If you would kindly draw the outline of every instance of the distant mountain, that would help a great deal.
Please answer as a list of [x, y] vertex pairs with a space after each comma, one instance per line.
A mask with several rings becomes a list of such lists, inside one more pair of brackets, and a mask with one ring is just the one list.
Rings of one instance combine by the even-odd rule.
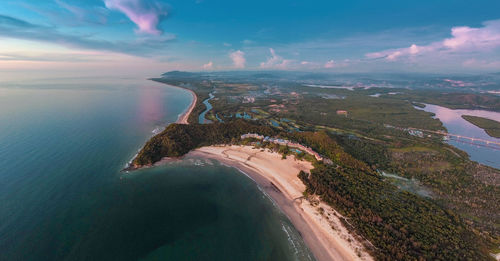
[[169, 72], [163, 73], [162, 76], [166, 78], [171, 77], [188, 78], [200, 76], [198, 75], [200, 74], [196, 73], [180, 71], [171, 71]]

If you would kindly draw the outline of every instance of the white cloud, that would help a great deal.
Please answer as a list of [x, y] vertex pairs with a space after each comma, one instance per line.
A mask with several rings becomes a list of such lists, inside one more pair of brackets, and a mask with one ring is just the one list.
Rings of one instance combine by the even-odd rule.
[[210, 61], [208, 63], [203, 65], [202, 68], [205, 70], [209, 70], [213, 69], [213, 63], [214, 62]]
[[465, 26], [453, 27], [451, 30], [451, 37], [425, 45], [419, 46], [413, 43], [410, 47], [404, 48], [390, 49], [378, 52], [367, 53], [365, 56], [368, 58], [377, 59], [385, 59], [389, 61], [395, 61], [401, 58], [414, 57], [418, 55], [429, 55], [433, 56], [442, 55], [452, 55], [472, 53], [485, 53], [489, 52], [493, 49], [500, 47], [500, 20], [484, 22], [482, 27], [476, 28]]
[[285, 59], [282, 57], [276, 54], [275, 50], [272, 48], [269, 49], [271, 56], [266, 61], [261, 63], [259, 67], [266, 69], [271, 69], [273, 68], [278, 69], [289, 69], [289, 68], [294, 62], [294, 60]]
[[443, 46], [453, 50], [460, 50], [471, 51], [482, 50], [486, 51], [492, 48], [500, 47], [500, 20], [495, 20], [483, 23], [484, 27], [478, 28], [473, 28], [466, 26], [456, 27], [452, 28], [451, 33], [453, 37], [443, 40]]
[[241, 42], [245, 45], [250, 45], [256, 43], [252, 40], [246, 39]]
[[330, 60], [329, 60], [325, 63], [321, 65], [320, 64], [320, 68], [328, 69], [337, 68], [343, 68], [348, 66], [352, 64], [351, 60], [347, 59], [346, 59], [339, 61], [335, 61], [332, 59]]
[[336, 65], [334, 61], [335, 60], [331, 60], [327, 61], [324, 65], [324, 68], [332, 68]]
[[235, 68], [236, 68], [240, 69], [245, 68], [246, 60], [244, 56], [245, 56], [245, 53], [240, 50], [238, 50], [229, 54], [229, 56], [232, 60]]
[[138, 30], [135, 32], [155, 35], [159, 35], [163, 32], [158, 28], [160, 22], [167, 17], [169, 13], [166, 5], [161, 2], [154, 0], [104, 0], [106, 8], [113, 10], [118, 10], [124, 14], [133, 22], [138, 26]]

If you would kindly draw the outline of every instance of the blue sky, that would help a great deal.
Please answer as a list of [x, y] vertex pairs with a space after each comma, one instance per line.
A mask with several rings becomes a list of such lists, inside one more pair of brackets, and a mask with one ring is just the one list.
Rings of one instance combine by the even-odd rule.
[[86, 73], [140, 72], [153, 75], [168, 70], [286, 70], [348, 72], [402, 71], [407, 72], [466, 72], [470, 73], [500, 71], [500, 1], [492, 0], [464, 1], [460, 0], [386, 1], [290, 1], [156, 0], [1, 0], [0, 5], [0, 71], [40, 71]]

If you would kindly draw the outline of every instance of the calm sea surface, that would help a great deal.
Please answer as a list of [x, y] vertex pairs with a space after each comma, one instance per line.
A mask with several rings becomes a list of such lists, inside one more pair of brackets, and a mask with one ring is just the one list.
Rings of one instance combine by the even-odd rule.
[[186, 91], [152, 82], [127, 79], [55, 79], [28, 83], [9, 82], [0, 84], [0, 260], [312, 260], [311, 255], [290, 223], [250, 179], [235, 170], [207, 160], [190, 161], [128, 173], [119, 172], [150, 136], [168, 123], [175, 121], [191, 102], [191, 95]]
[[[449, 133], [474, 138], [482, 139], [487, 141], [500, 142], [500, 139], [489, 136], [484, 130], [478, 127], [462, 118], [462, 115], [468, 115], [482, 117], [500, 122], [500, 113], [498, 112], [479, 110], [455, 110], [440, 106], [428, 104], [423, 110], [434, 113], [436, 118], [440, 120], [447, 129]], [[453, 138], [448, 141], [448, 143], [468, 153], [471, 159], [480, 163], [500, 169], [500, 146], [493, 144], [488, 144], [484, 142], [480, 142], [476, 141], [476, 144], [471, 144], [469, 139], [459, 139]]]

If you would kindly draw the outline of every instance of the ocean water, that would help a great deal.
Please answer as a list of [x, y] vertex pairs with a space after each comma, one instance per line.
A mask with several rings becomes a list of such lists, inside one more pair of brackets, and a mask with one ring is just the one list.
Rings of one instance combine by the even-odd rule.
[[175, 121], [190, 103], [191, 96], [187, 91], [148, 81], [129, 79], [62, 79], [0, 83], [0, 260], [309, 260], [313, 259], [297, 232], [286, 218], [258, 188], [253, 181], [233, 168], [225, 167], [214, 161], [189, 161], [126, 173], [120, 171], [154, 132], [160, 131], [167, 123]]

